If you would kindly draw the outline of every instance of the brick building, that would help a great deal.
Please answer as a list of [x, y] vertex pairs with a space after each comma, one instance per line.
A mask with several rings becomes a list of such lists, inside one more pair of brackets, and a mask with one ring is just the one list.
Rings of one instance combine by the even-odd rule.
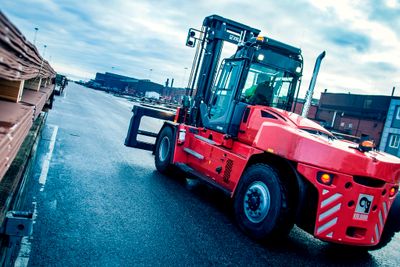
[[338, 94], [323, 92], [321, 96], [315, 118], [318, 121], [328, 129], [332, 131], [355, 136], [369, 135], [378, 145], [380, 141], [391, 99], [391, 96], [367, 95], [345, 94]]
[[[307, 116], [307, 118], [314, 120], [315, 120], [317, 111], [318, 111], [318, 106], [319, 100], [317, 99], [312, 99], [311, 103]], [[303, 113], [302, 112], [305, 101], [304, 99], [296, 99], [298, 100], [293, 103], [294, 113], [299, 114]]]
[[[389, 151], [393, 154], [400, 155], [399, 147], [400, 139], [400, 107], [400, 98], [394, 98], [390, 96], [366, 95], [331, 93], [323, 92], [319, 100], [313, 99], [307, 117], [315, 121], [334, 133], [347, 139], [355, 141], [362, 135], [368, 135], [378, 144], [380, 144], [381, 150]], [[295, 113], [300, 114], [304, 104], [304, 100], [300, 99], [294, 105]], [[397, 114], [399, 119], [395, 119]]]

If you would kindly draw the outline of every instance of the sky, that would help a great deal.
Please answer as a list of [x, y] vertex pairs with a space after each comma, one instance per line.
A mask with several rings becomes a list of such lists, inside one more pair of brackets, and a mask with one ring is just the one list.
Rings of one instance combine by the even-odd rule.
[[278, 1], [266, 0], [200, 0], [196, 1], [174, 0], [110, 0], [106, 1], [84, 0], [66, 0], [62, 1], [40, 0], [1, 0], [0, 9], [20, 30], [32, 43], [37, 26], [36, 44], [40, 52], [50, 63], [57, 72], [64, 74], [73, 79], [85, 80], [94, 79], [96, 72], [111, 72], [141, 79], [147, 79], [164, 84], [167, 78], [174, 78], [176, 86], [186, 86], [195, 50], [185, 46], [188, 29], [192, 27], [200, 29], [204, 18], [209, 15], [216, 14], [242, 23], [261, 30], [260, 34], [289, 44], [301, 48], [304, 59], [304, 68], [300, 96], [303, 96], [308, 88], [316, 58], [322, 51], [326, 51], [326, 56], [323, 60], [315, 89], [314, 97], [319, 98], [320, 93], [326, 89], [330, 92], [339, 93], [390, 95], [395, 85], [396, 89], [395, 95], [400, 97], [400, 0], [356, 0], [350, 1], [282, 0]]

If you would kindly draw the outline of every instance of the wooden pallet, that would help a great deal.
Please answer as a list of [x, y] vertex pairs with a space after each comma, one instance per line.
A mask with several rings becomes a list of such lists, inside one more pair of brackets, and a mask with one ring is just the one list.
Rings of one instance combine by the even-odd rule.
[[13, 81], [0, 78], [0, 99], [9, 100], [15, 102], [21, 101], [22, 95], [24, 90], [29, 90], [38, 91], [42, 88], [46, 88], [51, 85], [53, 79], [49, 78], [42, 78], [36, 77], [38, 78], [28, 79], [30, 80]]
[[41, 87], [42, 79], [40, 78], [35, 78], [33, 79], [27, 80], [25, 83], [24, 89], [34, 90], [35, 91], [39, 91], [40, 87]]
[[0, 79], [0, 98], [13, 101], [18, 103], [21, 99], [23, 90], [24, 89], [25, 81], [11, 81], [3, 79]]

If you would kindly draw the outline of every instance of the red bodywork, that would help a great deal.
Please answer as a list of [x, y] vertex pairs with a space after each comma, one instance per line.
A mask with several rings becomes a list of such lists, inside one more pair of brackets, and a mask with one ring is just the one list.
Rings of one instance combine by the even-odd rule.
[[[397, 187], [400, 179], [400, 159], [385, 153], [373, 151], [363, 153], [357, 149], [357, 144], [330, 138], [331, 134], [327, 130], [315, 123], [296, 114], [265, 106], [249, 106], [240, 125], [238, 138], [232, 139], [221, 133], [207, 129], [193, 127], [183, 124], [178, 125], [177, 140], [180, 132], [186, 131], [184, 142], [177, 142], [174, 153], [173, 163], [184, 163], [227, 191], [233, 196], [242, 174], [249, 160], [256, 154], [269, 153], [285, 159], [293, 163], [299, 175], [313, 185], [318, 192], [318, 201], [314, 231], [314, 236], [323, 240], [352, 245], [374, 245], [378, 243], [383, 230], [384, 224], [395, 196], [389, 197], [389, 190], [393, 187]], [[333, 174], [333, 182], [329, 185], [323, 184], [316, 179], [320, 172]], [[365, 204], [365, 200], [371, 200], [368, 207], [368, 212], [360, 206], [360, 202]], [[322, 135], [312, 134], [316, 132], [324, 133]]]

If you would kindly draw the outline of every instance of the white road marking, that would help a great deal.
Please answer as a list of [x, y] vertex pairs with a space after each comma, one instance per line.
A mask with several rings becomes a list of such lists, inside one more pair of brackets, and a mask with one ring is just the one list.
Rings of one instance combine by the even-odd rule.
[[[24, 267], [28, 266], [31, 251], [33, 236], [26, 236], [22, 238], [20, 250], [18, 254], [18, 256], [15, 262], [14, 267]], [[32, 202], [34, 208], [33, 215], [33, 224], [37, 223], [36, 222], [37, 212], [37, 202]]]
[[45, 186], [49, 169], [50, 163], [52, 156], [56, 139], [57, 134], [58, 130], [58, 126], [54, 124], [53, 128], [53, 132], [50, 140], [49, 149], [48, 153], [46, 154], [42, 165], [41, 172], [39, 179], [39, 182], [41, 185], [40, 191], [43, 191]]
[[[50, 163], [52, 156], [59, 127], [56, 125], [48, 125], [53, 128], [53, 131], [50, 140], [49, 149], [45, 156], [44, 160], [42, 165], [41, 172], [39, 179], [39, 183], [41, 186], [40, 191], [43, 191], [45, 186], [49, 169]], [[20, 250], [14, 266], [17, 267], [24, 267], [28, 266], [31, 251], [33, 236], [26, 236], [22, 238]], [[34, 208], [33, 215], [33, 224], [37, 223], [36, 222], [37, 214], [37, 201], [32, 202]]]

